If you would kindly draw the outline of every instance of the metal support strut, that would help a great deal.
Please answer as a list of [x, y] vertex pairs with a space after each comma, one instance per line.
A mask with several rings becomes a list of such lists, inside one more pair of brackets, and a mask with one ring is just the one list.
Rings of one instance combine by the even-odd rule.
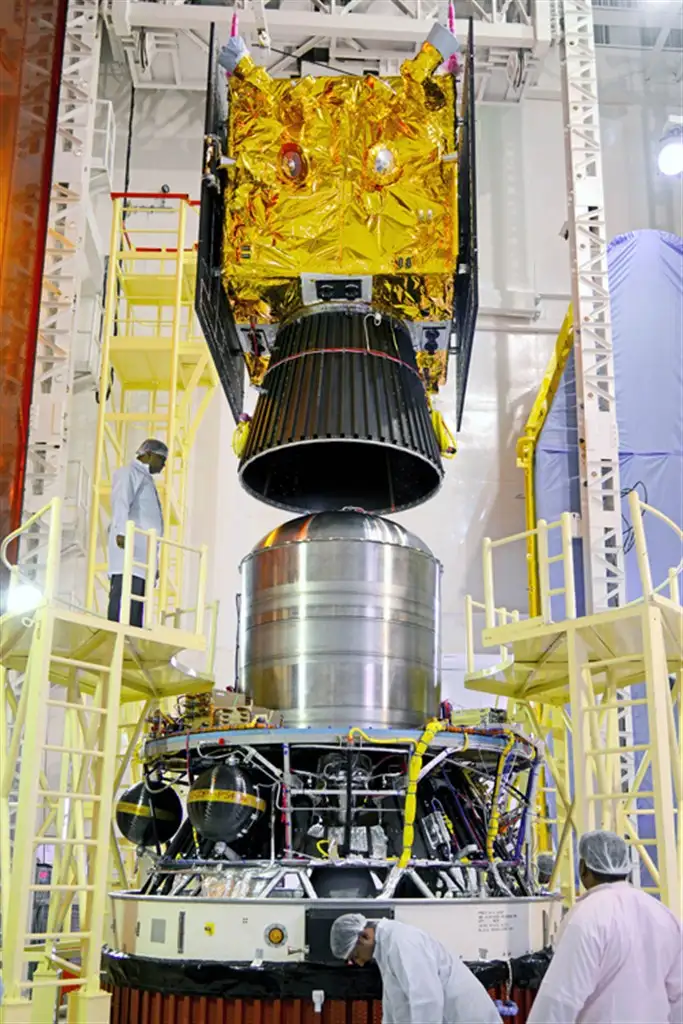
[[[83, 273], [83, 248], [86, 232], [101, 39], [99, 0], [69, 0], [67, 15], [57, 122], [57, 130], [39, 318], [34, 381], [31, 411], [23, 514], [27, 519], [53, 498], [64, 499], [67, 479], [68, 415], [73, 376], [73, 342], [76, 332], [76, 316]], [[23, 537], [22, 563], [30, 570], [35, 566], [44, 538], [38, 537], [38, 522], [35, 530]]]
[[579, 437], [582, 519], [587, 611], [597, 612], [624, 604], [625, 594], [618, 443], [604, 197], [594, 29], [591, 0], [562, 0], [562, 30], [560, 40], [571, 263]]

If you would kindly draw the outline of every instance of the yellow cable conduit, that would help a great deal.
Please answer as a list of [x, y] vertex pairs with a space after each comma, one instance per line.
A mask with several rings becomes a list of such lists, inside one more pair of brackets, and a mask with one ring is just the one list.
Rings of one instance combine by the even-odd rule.
[[448, 427], [442, 414], [437, 409], [433, 408], [431, 400], [428, 395], [428, 403], [432, 425], [442, 457], [446, 459], [453, 459], [457, 451], [457, 443], [452, 433]]
[[499, 805], [499, 799], [503, 773], [508, 756], [516, 742], [516, 735], [510, 731], [505, 730], [508, 736], [506, 745], [499, 759], [492, 799], [491, 816], [486, 841], [486, 856], [491, 863], [495, 860], [493, 845], [498, 834], [499, 823], [501, 812]]
[[[414, 826], [417, 809], [416, 796], [417, 784], [422, 765], [424, 755], [436, 735], [450, 727], [447, 721], [432, 720], [427, 725], [410, 758], [408, 772], [408, 786], [406, 794], [404, 815], [403, 848], [398, 864], [400, 868], [405, 868], [410, 862], [414, 840]], [[492, 811], [487, 834], [486, 851], [488, 859], [493, 862], [495, 858], [493, 844], [497, 836], [501, 810], [498, 805], [503, 772], [507, 758], [517, 740], [516, 734], [509, 729], [500, 729], [502, 733], [508, 737], [506, 745], [499, 759], [492, 800]], [[387, 739], [374, 738], [355, 726], [348, 734], [349, 742], [358, 737], [368, 743], [378, 745], [394, 745], [398, 743], [415, 744], [415, 739], [406, 737]], [[462, 730], [464, 745], [462, 749], [466, 751], [469, 741], [468, 733]]]

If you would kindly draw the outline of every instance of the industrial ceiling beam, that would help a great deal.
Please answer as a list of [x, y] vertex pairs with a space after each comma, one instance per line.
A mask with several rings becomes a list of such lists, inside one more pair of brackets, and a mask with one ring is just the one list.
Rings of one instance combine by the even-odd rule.
[[[268, 29], [271, 39], [291, 42], [295, 39], [316, 36], [328, 38], [346, 38], [387, 43], [421, 44], [428, 35], [433, 25], [433, 20], [424, 18], [392, 17], [355, 13], [336, 13], [267, 10]], [[136, 29], [205, 30], [214, 22], [219, 33], [229, 33], [233, 12], [233, 7], [213, 5], [172, 5], [152, 3], [147, 0], [110, 0], [110, 17], [117, 35], [124, 36]], [[476, 21], [475, 26], [475, 44], [479, 47], [491, 47], [517, 49], [534, 49], [536, 38], [533, 26], [507, 23], [486, 23]], [[240, 12], [240, 30], [246, 34], [259, 30], [258, 20], [253, 10], [247, 9]], [[456, 33], [463, 38], [467, 33], [466, 21], [457, 21]]]

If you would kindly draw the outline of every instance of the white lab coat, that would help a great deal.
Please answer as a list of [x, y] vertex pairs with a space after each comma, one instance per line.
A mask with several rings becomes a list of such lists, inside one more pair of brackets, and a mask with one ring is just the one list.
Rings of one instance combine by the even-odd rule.
[[[139, 529], [146, 530], [155, 529], [159, 536], [163, 535], [164, 527], [162, 509], [155, 483], [147, 465], [136, 459], [128, 465], [116, 470], [113, 476], [111, 500], [112, 518], [108, 541], [108, 571], [110, 576], [123, 573], [124, 550], [118, 547], [115, 537], [125, 534], [126, 523], [130, 518]], [[145, 537], [136, 535], [134, 547], [134, 562], [147, 564], [147, 541]], [[134, 576], [145, 578], [146, 574], [145, 568], [134, 566], [132, 572]]]
[[501, 1019], [493, 1002], [482, 985], [462, 962], [451, 954], [436, 940], [418, 928], [390, 920], [381, 920], [376, 923], [374, 957], [381, 973], [383, 986], [383, 1024], [501, 1024]]
[[669, 909], [649, 895], [624, 882], [599, 885], [580, 898], [564, 920], [559, 934], [555, 953], [533, 1005], [527, 1024], [683, 1024], [683, 945], [681, 924]]

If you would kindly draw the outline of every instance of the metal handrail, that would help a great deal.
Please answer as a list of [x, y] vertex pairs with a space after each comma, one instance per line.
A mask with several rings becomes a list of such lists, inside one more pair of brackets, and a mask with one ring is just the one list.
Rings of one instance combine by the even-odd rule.
[[13, 564], [7, 556], [9, 546], [49, 513], [50, 519], [48, 530], [47, 551], [45, 579], [43, 590], [43, 597], [46, 602], [51, 602], [55, 594], [57, 584], [61, 543], [61, 518], [62, 502], [60, 498], [53, 498], [50, 502], [36, 512], [18, 528], [5, 537], [0, 545], [0, 560], [10, 573], [10, 587], [16, 584], [22, 575], [22, 569], [18, 562]]
[[669, 567], [666, 579], [654, 587], [647, 547], [646, 533], [643, 520], [642, 511], [647, 511], [672, 529], [683, 542], [683, 529], [674, 521], [656, 508], [641, 500], [637, 492], [632, 490], [628, 497], [634, 535], [636, 554], [643, 592], [643, 596], [630, 603], [635, 604], [661, 593], [668, 588], [670, 598], [677, 604], [681, 603], [679, 584], [679, 577], [683, 575], [683, 557], [676, 567]]
[[[539, 592], [541, 617], [545, 623], [552, 623], [551, 598], [556, 595], [563, 594], [565, 599], [564, 617], [568, 619], [576, 619], [576, 602], [573, 551], [573, 514], [565, 511], [557, 522], [548, 523], [541, 518], [533, 530], [528, 530], [494, 541], [487, 537], [483, 541], [484, 602], [486, 614], [486, 629], [495, 628], [501, 610], [496, 608], [494, 596], [493, 550], [521, 540], [528, 541], [531, 536], [536, 539], [538, 557]], [[555, 529], [560, 529], [562, 540], [562, 551], [560, 556], [550, 557], [548, 549], [548, 533]], [[550, 585], [550, 565], [556, 562], [562, 562], [564, 572], [563, 587], [553, 589]]]
[[[515, 542], [532, 538], [536, 543], [541, 620], [548, 625], [552, 622], [551, 603], [552, 596], [565, 595], [565, 619], [575, 619], [577, 615], [573, 555], [573, 514], [565, 511], [557, 522], [548, 523], [541, 519], [535, 528], [496, 540], [483, 538], [484, 603], [476, 602], [468, 595], [465, 600], [466, 650], [467, 672], [474, 672], [474, 630], [473, 617], [475, 609], [485, 611], [487, 630], [521, 621], [519, 612], [496, 607], [494, 595], [493, 550]], [[643, 512], [648, 512], [672, 529], [683, 542], [683, 528], [658, 509], [641, 500], [636, 490], [629, 493], [629, 502], [643, 595], [627, 604], [636, 605], [668, 590], [669, 598], [676, 604], [681, 605], [681, 589], [679, 580], [683, 575], [683, 557], [677, 566], [670, 567], [666, 578], [655, 587], [653, 584], [643, 517]], [[562, 531], [562, 553], [551, 557], [548, 548], [548, 532], [558, 528]], [[550, 565], [561, 562], [563, 566], [563, 587], [550, 588]], [[507, 652], [504, 644], [501, 648], [501, 657]]]
[[[126, 625], [130, 625], [130, 614], [131, 600], [137, 601], [147, 609], [152, 607], [154, 596], [154, 587], [146, 586], [144, 595], [132, 595], [133, 568], [137, 567], [145, 570], [145, 578], [147, 582], [156, 580], [160, 552], [164, 547], [198, 555], [199, 561], [196, 603], [191, 610], [195, 614], [193, 633], [197, 636], [204, 636], [204, 620], [206, 608], [206, 591], [208, 567], [208, 549], [206, 545], [195, 547], [158, 535], [156, 529], [144, 530], [137, 527], [133, 520], [128, 520], [125, 527], [124, 538], [124, 560], [123, 564], [120, 621]], [[134, 559], [134, 545], [136, 536], [147, 537], [147, 562], [138, 564]], [[161, 613], [160, 621], [182, 614], [183, 610], [179, 609], [168, 613]], [[145, 628], [152, 629], [152, 623], [148, 620]]]

